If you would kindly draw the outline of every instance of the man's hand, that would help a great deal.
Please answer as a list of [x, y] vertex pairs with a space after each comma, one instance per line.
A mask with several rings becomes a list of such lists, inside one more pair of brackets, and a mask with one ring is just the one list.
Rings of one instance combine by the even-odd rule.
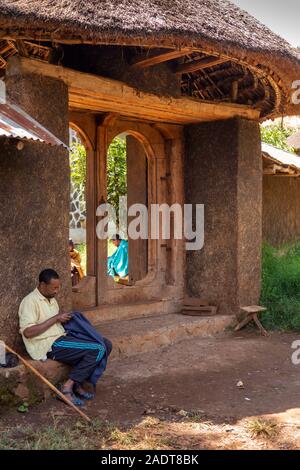
[[26, 338], [32, 338], [38, 336], [43, 333], [47, 330], [52, 326], [58, 322], [61, 323], [65, 323], [71, 319], [72, 317], [72, 313], [70, 312], [59, 312], [58, 314], [39, 324], [26, 328], [23, 333]]
[[70, 312], [65, 312], [63, 313], [58, 313], [56, 317], [58, 322], [63, 323], [68, 322], [72, 317], [72, 313]]

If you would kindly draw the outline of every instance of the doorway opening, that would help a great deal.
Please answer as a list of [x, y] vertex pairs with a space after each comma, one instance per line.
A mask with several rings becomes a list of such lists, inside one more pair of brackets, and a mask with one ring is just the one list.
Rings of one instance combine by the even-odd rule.
[[79, 133], [74, 129], [70, 127], [69, 131], [70, 137], [70, 151], [69, 155], [70, 167], [70, 201], [69, 224], [69, 251], [70, 257], [72, 286], [74, 287], [86, 276], [87, 272], [87, 204], [86, 191], [87, 169], [87, 153], [83, 142], [80, 137]]
[[[148, 205], [148, 159], [143, 144], [134, 136], [129, 133], [122, 133], [115, 137], [111, 142], [108, 148], [107, 155], [107, 202], [113, 206], [116, 216], [116, 233], [112, 233], [107, 243], [107, 275], [112, 277], [116, 283], [132, 286], [138, 281], [146, 277], [148, 270], [148, 240], [142, 235], [146, 231], [137, 225], [137, 230], [140, 234], [133, 238], [128, 235], [127, 229], [132, 220], [141, 215], [139, 210], [129, 215], [127, 211], [135, 205], [143, 205], [146, 209]], [[146, 229], [148, 235], [148, 219]]]

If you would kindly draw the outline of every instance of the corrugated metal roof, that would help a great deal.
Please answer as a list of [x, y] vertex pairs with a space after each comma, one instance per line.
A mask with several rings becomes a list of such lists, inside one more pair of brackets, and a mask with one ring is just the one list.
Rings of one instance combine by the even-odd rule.
[[20, 108], [16, 105], [9, 103], [0, 103], [0, 137], [8, 137], [38, 141], [54, 146], [62, 146], [68, 149], [70, 148], [59, 139], [56, 137], [48, 130]]
[[290, 166], [300, 169], [300, 156], [297, 156], [297, 155], [290, 152], [285, 151], [275, 147], [269, 144], [262, 142], [262, 152], [268, 156], [269, 156], [274, 160], [279, 163]]

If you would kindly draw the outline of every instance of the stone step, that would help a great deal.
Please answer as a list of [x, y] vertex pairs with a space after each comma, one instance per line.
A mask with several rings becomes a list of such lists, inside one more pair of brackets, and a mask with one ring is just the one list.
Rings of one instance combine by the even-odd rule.
[[182, 306], [181, 303], [173, 301], [169, 299], [164, 299], [162, 300], [157, 300], [131, 303], [119, 305], [109, 304], [103, 304], [95, 307], [82, 310], [87, 319], [94, 325], [106, 322], [145, 317], [179, 312]]
[[[113, 349], [111, 359], [116, 369], [117, 362], [128, 357], [157, 350], [168, 345], [173, 345], [180, 341], [191, 339], [212, 337], [223, 332], [232, 326], [235, 320], [235, 316], [220, 315], [203, 317], [197, 317], [178, 314], [164, 314], [156, 316], [102, 323], [95, 325], [96, 329], [113, 342]], [[43, 385], [40, 380], [22, 364], [12, 369], [0, 369], [0, 405], [16, 404], [25, 399], [31, 403], [45, 396], [49, 396], [49, 388]], [[45, 362], [37, 361], [28, 361], [54, 385], [66, 378], [69, 368], [57, 362], [49, 360]]]
[[113, 344], [112, 359], [126, 357], [156, 349], [192, 337], [206, 337], [213, 336], [224, 331], [232, 325], [235, 319], [235, 316], [222, 315], [197, 317], [178, 314], [167, 314], [157, 316], [127, 320], [122, 320], [117, 322], [105, 323], [95, 326], [103, 335], [111, 340]]

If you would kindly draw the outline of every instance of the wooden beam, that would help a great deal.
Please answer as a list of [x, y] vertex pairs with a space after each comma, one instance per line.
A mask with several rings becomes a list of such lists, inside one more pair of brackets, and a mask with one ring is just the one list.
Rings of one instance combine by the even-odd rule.
[[7, 62], [6, 61], [2, 56], [1, 54], [0, 56], [0, 68], [2, 68], [6, 67]]
[[132, 64], [133, 67], [144, 68], [152, 66], [178, 58], [186, 55], [192, 52], [192, 50], [190, 49], [183, 49], [179, 50], [170, 50], [166, 52], [161, 52], [158, 54], [150, 54], [136, 61]]
[[231, 96], [232, 102], [236, 102], [238, 97], [239, 86], [239, 82], [240, 81], [236, 80], [232, 82], [231, 87]]
[[30, 45], [28, 46], [39, 48], [37, 49], [42, 49], [46, 51], [50, 51], [51, 49], [51, 47], [42, 45], [40, 44], [29, 41], [24, 41], [24, 43]]
[[6, 47], [5, 45], [2, 49], [1, 47], [0, 53], [3, 54], [9, 51], [14, 50], [16, 53], [17, 51], [17, 50], [14, 43], [11, 41], [7, 41]]
[[176, 74], [179, 75], [187, 73], [191, 73], [199, 70], [203, 70], [229, 61], [231, 60], [226, 58], [212, 57], [208, 57], [206, 58], [186, 63], [178, 66], [175, 71]]
[[34, 73], [60, 79], [69, 86], [69, 107], [74, 110], [90, 110], [98, 112], [109, 112], [141, 119], [162, 122], [184, 124], [226, 119], [238, 116], [254, 120], [259, 119], [260, 111], [247, 106], [233, 104], [208, 102], [184, 97], [180, 98], [161, 97], [156, 95], [139, 91], [121, 82], [115, 80], [85, 73], [35, 60], [14, 56], [8, 62], [7, 75], [18, 75], [24, 73]]
[[23, 57], [29, 57], [29, 53], [24, 42], [25, 41], [20, 40], [16, 40], [16, 46], [19, 54]]

